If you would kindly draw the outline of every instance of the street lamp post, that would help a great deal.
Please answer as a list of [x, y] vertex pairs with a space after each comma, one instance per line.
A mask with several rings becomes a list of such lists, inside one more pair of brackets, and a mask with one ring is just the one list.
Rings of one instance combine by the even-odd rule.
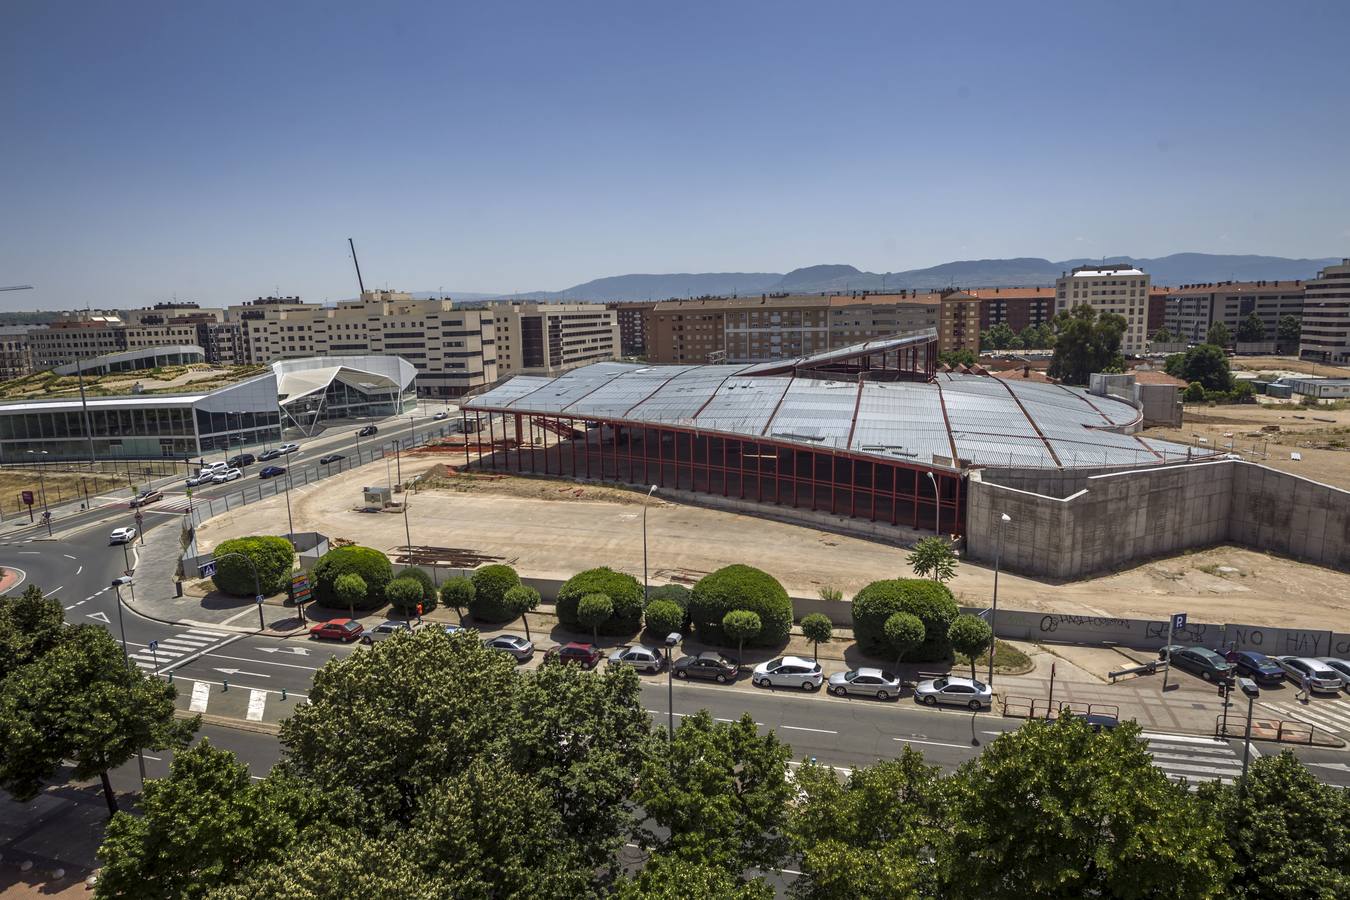
[[[648, 556], [647, 533], [647, 513], [649, 504], [644, 502], [642, 521], [643, 549], [643, 566], [644, 576], [643, 580], [644, 594], [644, 610], [648, 600]], [[648, 501], [651, 498], [657, 489], [657, 485], [652, 485], [647, 496]]]
[[291, 506], [289, 497], [292, 481], [291, 468], [288, 464], [285, 471], [286, 479], [285, 499], [288, 517], [288, 538], [294, 551], [295, 547], [294, 540], [294, 530]]
[[1244, 735], [1244, 749], [1241, 778], [1241, 783], [1245, 792], [1246, 778], [1249, 764], [1251, 748], [1251, 726], [1254, 700], [1259, 696], [1259, 688], [1254, 679], [1244, 678], [1238, 678], [1237, 682], [1241, 690], [1248, 698], [1248, 707]]
[[[51, 518], [47, 498], [45, 491], [45, 470], [41, 460], [38, 460], [38, 464], [40, 483], [40, 492], [42, 499], [44, 514], [43, 518], [50, 538], [53, 535], [51, 522]], [[49, 455], [47, 450], [28, 450], [28, 454], [39, 454], [43, 456]]]
[[[117, 610], [119, 629], [124, 658], [129, 673], [132, 669], [132, 663], [127, 648], [123, 618], [120, 589], [121, 585], [132, 585], [132, 579], [127, 575], [113, 580], [111, 584], [116, 592]], [[137, 747], [139, 771], [142, 788], [144, 788], [145, 778], [145, 770], [143, 748]]]
[[988, 665], [987, 682], [992, 686], [996, 636], [997, 600], [998, 582], [1001, 558], [1001, 550], [1004, 528], [1012, 519], [1005, 513], [1000, 516], [1000, 521], [996, 546], [995, 570], [994, 574], [992, 607], [990, 624], [992, 634], [988, 657]]
[[938, 484], [935, 476], [933, 472], [929, 471], [925, 473], [933, 484], [935, 497], [935, 535], [941, 536], [940, 519], [941, 510], [940, 505], [940, 494]]
[[401, 500], [402, 511], [405, 528], [405, 539], [407, 543], [408, 554], [410, 559], [413, 557], [413, 548], [411, 542], [408, 515], [407, 501], [408, 497], [406, 490]]
[[668, 739], [673, 741], [674, 722], [673, 703], [673, 675], [672, 656], [673, 648], [679, 644], [683, 639], [681, 634], [677, 632], [670, 632], [665, 639], [666, 651], [666, 662], [668, 678]]

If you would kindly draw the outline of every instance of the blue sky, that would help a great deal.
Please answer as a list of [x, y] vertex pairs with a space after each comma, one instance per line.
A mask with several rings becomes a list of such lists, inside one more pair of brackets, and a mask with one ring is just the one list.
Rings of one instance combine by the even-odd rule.
[[835, 261], [890, 272], [971, 257], [1157, 255], [1187, 250], [1317, 257], [1350, 255], [1350, 122], [1344, 106], [1350, 83], [1350, 5], [1342, 3], [818, 3], [606, 3], [78, 2], [8, 0], [0, 11], [0, 284], [33, 283], [39, 290], [0, 295], [3, 308], [142, 305], [176, 296], [218, 305], [278, 291], [321, 301], [355, 294], [346, 238], [355, 237], [368, 284], [411, 290], [514, 291], [562, 288], [589, 278], [626, 272], [775, 271]]

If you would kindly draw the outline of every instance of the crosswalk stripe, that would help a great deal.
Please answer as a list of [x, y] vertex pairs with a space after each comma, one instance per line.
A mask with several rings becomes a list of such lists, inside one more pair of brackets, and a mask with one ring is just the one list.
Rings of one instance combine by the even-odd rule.
[[173, 650], [180, 650], [188, 652], [194, 652], [202, 648], [200, 645], [174, 640], [161, 640], [158, 644], [158, 648], [167, 648]]
[[1268, 707], [1285, 717], [1333, 730], [1350, 728], [1350, 722], [1341, 721], [1336, 714], [1328, 713], [1321, 709], [1311, 710], [1298, 707], [1290, 708], [1273, 704], [1267, 704]]
[[1192, 772], [1201, 774], [1216, 775], [1222, 776], [1227, 775], [1240, 774], [1240, 764], [1235, 767], [1219, 767], [1195, 765], [1180, 763], [1170, 762], [1165, 766], [1158, 766], [1168, 772]]
[[263, 690], [251, 689], [246, 715], [247, 719], [251, 721], [261, 721], [264, 713], [267, 696], [267, 692]]
[[190, 704], [190, 711], [200, 713], [205, 712], [209, 701], [210, 687], [208, 683], [198, 681], [194, 683]]
[[214, 638], [226, 637], [225, 633], [194, 629], [189, 629], [183, 634], [188, 635], [196, 635]]
[[1177, 754], [1153, 753], [1152, 755], [1155, 760], [1167, 760], [1168, 762], [1158, 764], [1162, 769], [1174, 765], [1174, 761], [1190, 762], [1195, 764], [1208, 763], [1214, 768], [1218, 769], [1227, 768], [1240, 770], [1240, 763], [1235, 759], [1231, 761], [1225, 760], [1203, 760], [1192, 757]]
[[173, 659], [185, 654], [169, 650], [158, 649], [152, 653], [149, 649], [147, 649], [128, 654], [134, 658], [140, 658], [153, 659], [157, 655], [161, 659]]
[[1151, 732], [1140, 732], [1140, 736], [1150, 741], [1162, 741], [1213, 745], [1224, 743], [1213, 738], [1178, 734]]
[[148, 670], [152, 670], [155, 668], [153, 664], [154, 663], [137, 660], [132, 659], [136, 664], [140, 668]]
[[1225, 755], [1231, 752], [1230, 748], [1226, 745], [1206, 747], [1184, 744], [1176, 744], [1160, 742], [1149, 742], [1149, 749], [1156, 748], [1167, 750], [1183, 751], [1187, 753], [1213, 754]]

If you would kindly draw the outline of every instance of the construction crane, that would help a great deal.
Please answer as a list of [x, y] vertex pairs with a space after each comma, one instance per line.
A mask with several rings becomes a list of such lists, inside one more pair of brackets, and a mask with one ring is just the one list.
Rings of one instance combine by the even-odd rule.
[[33, 289], [33, 286], [29, 285], [17, 285], [13, 286], [0, 286], [0, 291], [11, 291], [28, 290]]

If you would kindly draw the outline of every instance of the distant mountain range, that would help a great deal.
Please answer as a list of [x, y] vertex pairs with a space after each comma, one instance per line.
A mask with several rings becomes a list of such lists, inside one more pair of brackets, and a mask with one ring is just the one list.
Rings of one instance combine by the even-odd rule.
[[[1039, 258], [984, 259], [950, 262], [927, 268], [885, 273], [864, 272], [851, 265], [818, 265], [795, 269], [787, 274], [756, 272], [649, 274], [630, 274], [600, 278], [558, 291], [537, 291], [519, 294], [447, 293], [463, 300], [514, 299], [556, 302], [575, 301], [653, 300], [711, 295], [894, 290], [1052, 285], [1059, 275], [1077, 265], [1120, 262], [1138, 266], [1150, 274], [1155, 285], [1175, 285], [1216, 281], [1287, 280], [1312, 278], [1323, 267], [1341, 262], [1338, 258], [1298, 259], [1271, 256], [1180, 253], [1158, 258], [1109, 257], [1102, 259], [1071, 259], [1057, 262]], [[416, 296], [439, 296], [439, 292], [419, 292]]]

